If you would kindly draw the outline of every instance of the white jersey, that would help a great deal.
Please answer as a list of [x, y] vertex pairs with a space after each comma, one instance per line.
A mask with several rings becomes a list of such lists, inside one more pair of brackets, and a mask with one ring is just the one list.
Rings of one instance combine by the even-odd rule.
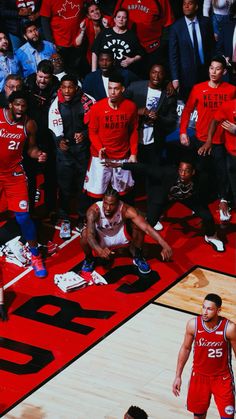
[[118, 208], [111, 218], [107, 218], [104, 213], [103, 206], [103, 201], [99, 201], [95, 203], [98, 207], [100, 212], [100, 218], [95, 222], [95, 226], [99, 239], [99, 244], [103, 247], [107, 247], [112, 248], [117, 247], [128, 244], [130, 240], [126, 232], [125, 226], [125, 222], [122, 217], [122, 213], [123, 203], [119, 202]]

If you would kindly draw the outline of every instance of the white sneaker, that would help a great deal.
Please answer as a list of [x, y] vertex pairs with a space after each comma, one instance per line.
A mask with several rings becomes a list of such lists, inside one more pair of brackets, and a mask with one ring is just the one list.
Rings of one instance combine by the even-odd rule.
[[153, 228], [158, 231], [164, 230], [162, 229], [164, 228], [162, 224], [158, 221], [154, 227]]
[[214, 249], [215, 250], [219, 252], [224, 252], [225, 250], [223, 242], [219, 239], [213, 236], [206, 236], [205, 234], [205, 241], [211, 245]]
[[220, 210], [220, 221], [229, 221], [231, 217], [231, 215], [229, 211], [228, 209], [226, 214], [225, 215], [221, 209]]
[[18, 236], [13, 239], [9, 241], [5, 244], [8, 254], [9, 258], [11, 253], [17, 260], [21, 262], [21, 264], [26, 265], [28, 262], [24, 254], [24, 248], [23, 244], [19, 241], [20, 236]]
[[69, 221], [62, 221], [60, 229], [60, 233], [59, 234], [60, 238], [65, 239], [70, 239], [71, 237], [71, 226]]

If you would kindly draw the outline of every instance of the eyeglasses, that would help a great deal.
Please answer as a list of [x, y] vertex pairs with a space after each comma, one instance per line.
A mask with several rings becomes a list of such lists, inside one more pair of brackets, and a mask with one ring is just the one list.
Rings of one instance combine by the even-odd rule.
[[7, 85], [4, 86], [9, 87], [7, 88], [11, 91], [18, 90], [22, 87], [19, 85], [17, 86], [5, 84]]

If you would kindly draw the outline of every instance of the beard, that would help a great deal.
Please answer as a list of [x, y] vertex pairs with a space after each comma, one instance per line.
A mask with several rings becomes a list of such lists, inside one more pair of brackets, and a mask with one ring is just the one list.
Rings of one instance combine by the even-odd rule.
[[35, 49], [39, 51], [41, 50], [43, 45], [40, 36], [39, 39], [36, 41], [32, 40], [28, 40], [29, 44]]

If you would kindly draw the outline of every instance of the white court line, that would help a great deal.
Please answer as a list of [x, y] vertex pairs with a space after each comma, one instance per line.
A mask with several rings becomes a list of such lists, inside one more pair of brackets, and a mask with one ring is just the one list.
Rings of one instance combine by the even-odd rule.
[[[3, 286], [4, 291], [5, 290], [17, 282], [23, 277], [29, 273], [29, 272], [33, 270], [33, 269], [34, 268], [30, 267], [28, 268], [20, 274], [10, 281], [10, 282]], [[61, 249], [63, 248], [75, 239], [79, 237], [80, 237], [80, 233], [76, 232], [74, 232], [74, 235], [68, 240], [67, 240], [60, 245], [57, 247]]]

